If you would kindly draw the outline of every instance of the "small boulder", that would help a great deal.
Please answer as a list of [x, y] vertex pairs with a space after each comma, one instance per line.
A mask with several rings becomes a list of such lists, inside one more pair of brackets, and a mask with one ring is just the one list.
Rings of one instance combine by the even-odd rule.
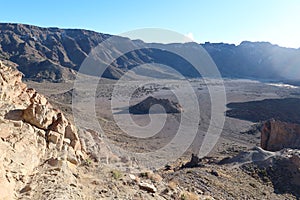
[[152, 184], [144, 182], [140, 182], [139, 185], [139, 186], [141, 189], [151, 193], [153, 193], [157, 192], [157, 191], [156, 187]]

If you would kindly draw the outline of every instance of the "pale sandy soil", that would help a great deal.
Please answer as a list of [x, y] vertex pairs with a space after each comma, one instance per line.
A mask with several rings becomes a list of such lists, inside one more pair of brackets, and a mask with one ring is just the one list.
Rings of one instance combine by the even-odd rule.
[[[213, 149], [209, 154], [204, 166], [190, 169], [164, 171], [163, 167], [157, 171], [153, 170], [162, 176], [163, 181], [153, 184], [158, 188], [158, 192], [152, 195], [139, 189], [136, 184], [128, 184], [128, 172], [121, 170], [122, 178], [115, 180], [111, 174], [112, 169], [119, 169], [118, 165], [104, 168], [97, 165], [79, 168], [82, 172], [81, 182], [84, 186], [83, 189], [86, 193], [93, 194], [98, 198], [103, 199], [119, 198], [126, 199], [160, 199], [180, 199], [180, 195], [171, 196], [178, 191], [185, 191], [191, 194], [206, 195], [212, 196], [216, 199], [298, 199], [289, 193], [275, 193], [272, 183], [263, 181], [247, 174], [239, 168], [221, 165], [217, 165], [216, 161], [229, 156], [237, 154], [241, 151], [259, 145], [260, 134], [247, 134], [243, 133], [252, 128], [253, 122], [226, 117], [224, 127], [215, 123], [215, 130], [220, 129], [222, 133]], [[139, 153], [153, 152], [167, 145], [175, 137], [182, 118], [181, 114], [169, 114], [163, 127], [156, 135], [146, 138], [136, 138], [125, 133], [115, 122], [115, 117], [124, 115], [124, 107], [115, 106], [112, 110], [111, 102], [115, 81], [103, 80], [98, 86], [94, 106], [89, 101], [89, 97], [93, 96], [92, 87], [86, 87], [75, 109], [81, 113], [80, 118], [85, 122], [87, 127], [97, 130], [99, 124], [102, 130], [101, 135], [109, 139], [109, 143], [129, 152], [125, 154], [135, 156]], [[211, 103], [207, 88], [202, 81], [193, 81], [191, 86], [195, 89], [200, 110], [200, 118], [196, 138], [182, 138], [182, 144], [190, 139], [190, 146], [186, 152], [181, 152], [180, 145], [167, 152], [167, 161], [174, 169], [179, 167], [186, 162], [192, 153], [198, 153], [210, 122], [211, 112]], [[295, 97], [300, 93], [299, 88], [289, 89], [272, 86], [257, 82], [242, 80], [225, 80], [226, 96], [226, 103], [256, 101], [265, 99]], [[28, 86], [32, 87], [49, 98], [51, 102], [60, 108], [72, 119], [72, 95], [73, 83], [43, 83], [27, 82]], [[190, 97], [183, 84], [171, 81], [162, 86], [149, 84], [134, 94], [130, 101], [131, 105], [140, 102], [149, 95], [161, 98], [166, 98], [176, 101], [176, 97], [169, 90], [176, 88], [188, 98]], [[129, 169], [130, 173], [147, 171], [143, 164], [149, 167], [149, 163], [157, 163], [161, 157], [154, 155], [147, 161], [141, 159], [138, 167]], [[130, 115], [134, 122], [140, 126], [147, 126], [150, 122], [149, 115]], [[116, 96], [124, 103], [131, 88], [137, 87], [133, 84], [123, 86]], [[182, 155], [179, 159], [175, 160], [174, 151]], [[132, 124], [125, 124], [125, 128], [133, 128]], [[210, 84], [218, 85], [220, 83], [212, 82]], [[214, 175], [211, 171], [216, 171], [218, 175]], [[95, 109], [96, 116], [92, 115]], [[196, 109], [191, 111], [196, 112]]]
[[[123, 115], [124, 108], [116, 106], [112, 109], [111, 102], [111, 96], [117, 81], [103, 79], [98, 86], [95, 103], [96, 116], [105, 135], [110, 139], [112, 143], [128, 150], [135, 152], [148, 152], [162, 147], [169, 143], [177, 132], [181, 118], [180, 114], [169, 114], [163, 128], [155, 136], [143, 139], [133, 137], [124, 133], [115, 122], [112, 113], [117, 117]], [[226, 102], [222, 103], [256, 101], [265, 99], [289, 97], [298, 92], [299, 88], [290, 89], [273, 86], [253, 81], [243, 80], [225, 80], [224, 83], [226, 91]], [[259, 135], [240, 134], [251, 128], [252, 122], [233, 118], [226, 117], [224, 127], [218, 124], [213, 124], [218, 129], [222, 128], [222, 134], [210, 155], [229, 153], [236, 150], [248, 148], [259, 144]], [[183, 95], [189, 95], [185, 88], [186, 86], [183, 81], [165, 81], [158, 83], [153, 83], [139, 82], [127, 84], [122, 83], [118, 92], [113, 98], [117, 98], [122, 102], [126, 102], [130, 91], [138, 85], [144, 84], [144, 89], [134, 93], [129, 103], [132, 105], [141, 101], [148, 95], [152, 95], [159, 98], [168, 98], [177, 102], [176, 97], [171, 90], [175, 89], [177, 93], [183, 93]], [[188, 155], [192, 152], [197, 153], [202, 143], [204, 137], [207, 131], [211, 116], [211, 106], [210, 97], [207, 86], [202, 81], [194, 80], [190, 83], [195, 90], [198, 99], [200, 111], [200, 120], [197, 135], [188, 151]], [[49, 97], [55, 103], [71, 115], [71, 92], [67, 92], [73, 88], [73, 83], [43, 83], [27, 82], [28, 85], [36, 89], [41, 93]], [[87, 122], [92, 116], [88, 116], [95, 107], [84, 101], [94, 92], [87, 87], [82, 102], [78, 104], [81, 108], [80, 109], [85, 111], [82, 116]], [[148, 115], [131, 115], [132, 119], [137, 125], [142, 126], [149, 124], [150, 120]], [[214, 86], [222, 84], [218, 81], [210, 80], [209, 84]], [[132, 124], [128, 124], [129, 130]]]

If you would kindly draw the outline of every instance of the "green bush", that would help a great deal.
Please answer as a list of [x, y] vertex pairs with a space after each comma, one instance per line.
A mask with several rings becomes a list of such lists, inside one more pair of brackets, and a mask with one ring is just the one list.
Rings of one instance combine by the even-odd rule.
[[112, 176], [113, 178], [117, 180], [121, 178], [122, 177], [122, 173], [121, 172], [117, 170], [113, 170], [112, 172], [111, 170]]

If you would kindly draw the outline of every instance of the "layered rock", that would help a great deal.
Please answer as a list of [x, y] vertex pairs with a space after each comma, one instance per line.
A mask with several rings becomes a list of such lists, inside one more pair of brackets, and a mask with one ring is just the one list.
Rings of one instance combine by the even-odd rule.
[[[75, 127], [64, 115], [60, 110], [54, 108], [43, 95], [38, 94], [35, 90], [27, 88], [25, 84], [21, 82], [22, 74], [14, 68], [5, 66], [0, 62], [0, 155], [0, 193], [1, 199], [12, 199], [23, 198], [24, 195], [27, 196], [33, 191], [37, 198], [35, 199], [45, 199], [47, 195], [38, 189], [37, 185], [33, 184], [34, 178], [43, 177], [53, 169], [62, 170], [67, 174], [72, 172], [70, 166], [77, 166], [84, 157], [84, 152], [82, 152], [79, 138]], [[62, 177], [62, 182], [69, 184], [77, 181], [71, 176], [67, 179]], [[52, 180], [49, 178], [39, 185], [44, 185], [46, 190]], [[72, 197], [67, 195], [60, 198]], [[60, 187], [57, 183], [54, 187]]]
[[300, 149], [300, 126], [299, 124], [295, 124], [284, 122], [272, 120], [271, 120], [267, 122], [266, 122], [263, 127], [261, 133], [261, 147], [266, 150], [271, 151], [276, 151], [280, 150], [284, 148], [296, 148]]
[[70, 143], [69, 145], [76, 150], [80, 150], [81, 149], [78, 135], [76, 130], [74, 126], [67, 120], [62, 112], [57, 109], [53, 108], [53, 106], [47, 101], [45, 97], [35, 92], [33, 96], [32, 96], [30, 100], [31, 104], [23, 111], [23, 120], [39, 128], [47, 131], [48, 141], [54, 142], [58, 145], [58, 149], [61, 150], [64, 139]]

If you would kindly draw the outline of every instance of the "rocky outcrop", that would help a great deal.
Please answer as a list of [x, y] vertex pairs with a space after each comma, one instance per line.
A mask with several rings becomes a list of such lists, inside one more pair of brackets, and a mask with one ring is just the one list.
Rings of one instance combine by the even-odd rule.
[[[150, 96], [148, 97], [139, 103], [135, 105], [129, 107], [129, 112], [133, 114], [148, 114], [150, 111], [151, 108], [151, 113], [181, 113], [182, 111], [182, 109], [180, 105], [168, 99], [158, 99], [154, 97]], [[165, 111], [155, 107], [154, 105], [158, 105], [162, 106], [165, 110]]]
[[0, 84], [0, 96], [1, 104], [6, 103], [15, 104], [19, 104], [23, 102], [26, 103], [28, 102], [28, 98], [30, 94], [30, 92], [26, 93], [26, 85], [21, 81], [22, 77], [22, 75], [19, 71], [15, 70], [13, 70], [9, 67], [6, 66], [1, 63]]
[[[1, 199], [14, 199], [37, 196], [33, 199], [45, 199], [47, 195], [46, 191], [53, 186], [53, 190], [61, 187], [62, 185], [53, 184], [50, 172], [53, 170], [63, 171], [62, 175], [71, 174], [68, 178], [62, 176], [61, 179], [55, 178], [58, 182], [61, 180], [61, 184], [72, 184], [76, 183], [76, 179], [72, 176], [72, 170], [74, 174], [77, 168], [71, 167], [77, 165], [85, 158], [85, 153], [81, 151], [81, 146], [77, 131], [73, 124], [67, 120], [62, 112], [51, 105], [44, 96], [39, 94], [34, 89], [28, 89], [22, 81], [22, 74], [14, 68], [5, 66], [0, 62], [0, 139], [0, 187]], [[75, 199], [63, 192], [60, 197], [64, 199], [68, 198]], [[80, 198], [80, 193], [74, 191], [73, 195]], [[72, 190], [70, 187], [65, 187], [65, 191]], [[53, 199], [59, 197], [54, 195]]]
[[197, 155], [193, 154], [192, 153], [191, 160], [182, 166], [180, 167], [183, 168], [190, 168], [204, 166], [201, 164], [201, 160]]
[[258, 147], [252, 149], [247, 151], [241, 152], [238, 155], [231, 158], [227, 158], [221, 161], [220, 164], [229, 164], [233, 165], [238, 166], [245, 171], [255, 178], [260, 179], [265, 182], [272, 182], [275, 192], [279, 194], [282, 193], [290, 193], [299, 198], [300, 192], [299, 193], [300, 182], [300, 150], [294, 149], [284, 149], [278, 152], [274, 152], [266, 151]]
[[74, 126], [67, 120], [62, 112], [57, 109], [53, 108], [53, 106], [47, 101], [45, 97], [35, 92], [33, 96], [32, 96], [30, 100], [31, 104], [23, 111], [23, 120], [39, 128], [47, 131], [48, 141], [54, 142], [58, 145], [58, 149], [61, 150], [64, 140], [68, 142], [70, 146], [76, 150], [80, 150], [81, 149], [78, 135], [76, 130]]
[[70, 144], [73, 148], [80, 149], [80, 144], [78, 135], [77, 131], [73, 125], [67, 120], [62, 112], [51, 105], [43, 95], [39, 94], [33, 89], [28, 89], [25, 84], [21, 82], [22, 74], [18, 71], [10, 67], [2, 66], [1, 69], [0, 76], [1, 94], [0, 99], [2, 100], [1, 103], [16, 107], [19, 109], [6, 110], [9, 112], [7, 116], [11, 116], [12, 111], [13, 112], [17, 113], [16, 110], [22, 111], [21, 119], [30, 124], [35, 126], [40, 129], [46, 131], [48, 136], [50, 131], [56, 132], [62, 136], [61, 140], [62, 142], [65, 138], [70, 140]]
[[272, 120], [265, 122], [261, 132], [261, 147], [266, 150], [271, 151], [276, 151], [280, 150], [284, 148], [296, 148], [300, 149], [300, 125], [284, 122]]

